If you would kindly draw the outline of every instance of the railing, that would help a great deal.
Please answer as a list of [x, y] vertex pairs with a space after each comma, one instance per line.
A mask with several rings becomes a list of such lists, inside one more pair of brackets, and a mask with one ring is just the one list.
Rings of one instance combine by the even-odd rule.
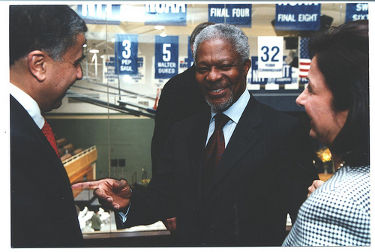
[[93, 146], [63, 161], [64, 166], [66, 170], [71, 183], [81, 181], [87, 179], [95, 179], [94, 170], [95, 165], [94, 164], [97, 159], [97, 153], [96, 146]]

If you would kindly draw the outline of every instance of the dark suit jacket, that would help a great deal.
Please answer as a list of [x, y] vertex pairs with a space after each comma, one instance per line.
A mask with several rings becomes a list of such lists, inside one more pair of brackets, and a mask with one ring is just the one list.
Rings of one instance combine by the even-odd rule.
[[172, 216], [177, 216], [177, 236], [182, 245], [231, 245], [266, 246], [281, 245], [285, 237], [286, 218], [287, 212], [294, 219], [301, 204], [306, 198], [307, 188], [317, 176], [312, 165], [312, 154], [307, 133], [295, 118], [277, 111], [257, 102], [252, 96], [226, 148], [211, 185], [203, 185], [201, 159], [206, 140], [210, 113], [200, 113], [178, 123], [173, 128], [162, 159], [152, 179], [146, 192], [133, 192], [131, 205], [126, 226], [151, 223], [156, 220]]
[[157, 161], [160, 157], [161, 146], [166, 142], [173, 124], [186, 118], [196, 113], [209, 108], [200, 90], [199, 85], [196, 81], [194, 65], [183, 72], [171, 78], [164, 86], [161, 93], [156, 113], [154, 130], [151, 147], [151, 153], [153, 166], [153, 174], [155, 171]]
[[69, 180], [63, 165], [48, 141], [24, 108], [11, 96], [10, 102], [11, 164], [11, 241], [12, 247], [63, 247], [79, 246], [82, 238]]

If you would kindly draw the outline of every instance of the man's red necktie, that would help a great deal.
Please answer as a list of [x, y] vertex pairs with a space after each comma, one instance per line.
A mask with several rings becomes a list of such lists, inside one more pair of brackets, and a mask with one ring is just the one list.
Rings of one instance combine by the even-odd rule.
[[42, 131], [45, 136], [49, 142], [52, 147], [55, 151], [58, 157], [59, 157], [59, 155], [56, 142], [54, 135], [54, 134], [51, 127], [47, 121], [45, 119], [45, 122], [43, 126]]
[[229, 117], [222, 113], [215, 114], [215, 129], [209, 140], [209, 141], [204, 151], [204, 181], [207, 185], [211, 180], [216, 169], [217, 168], [225, 149], [225, 142], [224, 138], [223, 129], [224, 125], [229, 121]]

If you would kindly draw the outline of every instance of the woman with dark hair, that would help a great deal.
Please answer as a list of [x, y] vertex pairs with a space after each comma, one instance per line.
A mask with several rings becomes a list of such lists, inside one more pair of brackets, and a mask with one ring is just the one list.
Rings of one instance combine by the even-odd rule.
[[312, 39], [309, 46], [312, 59], [311, 66], [308, 76], [309, 82], [306, 88], [296, 100], [297, 104], [303, 106], [311, 121], [310, 136], [317, 139], [330, 148], [335, 163], [338, 168], [334, 176], [313, 192], [300, 208], [297, 219], [290, 233], [284, 242], [282, 246], [370, 246], [370, 205], [369, 127], [369, 64], [368, 41], [368, 21], [357, 21], [344, 24]]

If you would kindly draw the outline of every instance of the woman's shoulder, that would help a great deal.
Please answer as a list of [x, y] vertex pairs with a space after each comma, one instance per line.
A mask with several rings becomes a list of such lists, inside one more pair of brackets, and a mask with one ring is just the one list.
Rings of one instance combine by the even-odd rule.
[[326, 182], [312, 194], [311, 200], [321, 201], [333, 206], [335, 208], [346, 208], [352, 205], [356, 205], [359, 209], [363, 209], [365, 212], [369, 212], [370, 186], [370, 179], [369, 166], [353, 167], [348, 166], [344, 166], [339, 170]]

